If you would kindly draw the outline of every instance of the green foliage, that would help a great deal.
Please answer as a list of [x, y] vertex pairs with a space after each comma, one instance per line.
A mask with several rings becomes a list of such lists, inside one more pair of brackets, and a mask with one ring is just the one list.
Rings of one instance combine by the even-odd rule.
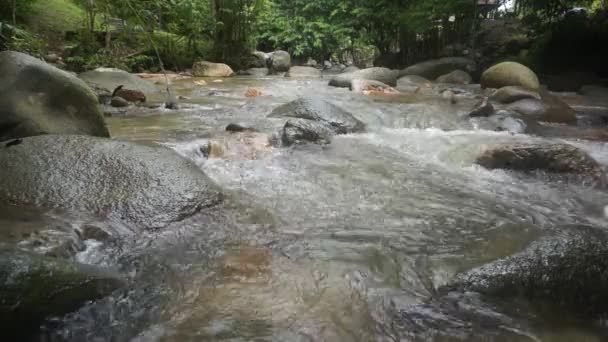
[[[32, 5], [36, 0], [0, 0], [0, 20], [10, 21], [13, 22], [13, 13], [16, 20], [21, 19], [30, 10]], [[17, 24], [14, 21], [13, 24]]]
[[26, 53], [38, 57], [43, 57], [46, 46], [44, 41], [35, 35], [26, 31], [6, 23], [0, 22], [0, 50], [11, 50]]

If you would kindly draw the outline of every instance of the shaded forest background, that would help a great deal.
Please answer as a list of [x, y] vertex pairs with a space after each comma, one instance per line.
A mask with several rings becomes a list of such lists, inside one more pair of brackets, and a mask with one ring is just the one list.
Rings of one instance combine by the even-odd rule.
[[604, 0], [511, 0], [506, 7], [505, 0], [306, 0], [0, 0], [0, 49], [12, 49], [40, 56], [55, 53], [65, 56], [66, 67], [77, 72], [102, 66], [122, 68], [131, 71], [157, 71], [161, 66], [158, 55], [168, 70], [183, 70], [191, 67], [193, 62], [202, 59], [227, 63], [238, 70], [249, 66], [252, 51], [286, 50], [297, 62], [304, 63], [310, 59], [356, 65], [363, 67], [374, 65], [400, 68], [422, 60], [444, 56], [466, 55], [486, 65], [505, 59], [515, 59], [540, 71], [549, 73], [573, 70], [592, 70], [605, 76], [608, 72], [608, 2]]

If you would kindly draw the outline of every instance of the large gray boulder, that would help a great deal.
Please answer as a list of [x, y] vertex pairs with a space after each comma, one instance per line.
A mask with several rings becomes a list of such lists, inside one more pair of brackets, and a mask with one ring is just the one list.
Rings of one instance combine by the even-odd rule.
[[268, 65], [272, 73], [286, 72], [290, 70], [291, 64], [291, 57], [288, 52], [280, 50], [273, 52], [269, 54]]
[[568, 144], [539, 144], [530, 143], [528, 144], [505, 144], [492, 147], [485, 151], [477, 157], [476, 163], [488, 169], [502, 169], [518, 171], [526, 173], [538, 171], [542, 171], [546, 173], [568, 176], [575, 179], [579, 179], [586, 183], [603, 186], [605, 182], [605, 174], [598, 162], [582, 150]]
[[0, 53], [0, 141], [16, 138], [47, 134], [78, 134], [108, 137], [109, 133], [96, 97], [86, 84], [72, 75], [33, 57], [17, 52], [5, 51]]
[[113, 68], [99, 68], [92, 71], [88, 71], [80, 74], [77, 76], [88, 84], [88, 85], [99, 93], [104, 92], [112, 93], [116, 88], [122, 85], [124, 89], [137, 90], [147, 94], [159, 92], [159, 88], [154, 84], [135, 75], [119, 69]]
[[355, 71], [350, 73], [345, 73], [337, 75], [332, 78], [329, 83], [330, 86], [347, 88], [351, 87], [352, 80], [357, 79], [378, 81], [386, 84], [390, 86], [396, 86], [397, 80], [398, 72], [386, 68], [376, 67]]
[[0, 203], [49, 207], [71, 208], [117, 219], [141, 229], [150, 228], [160, 228], [196, 213], [199, 209], [217, 204], [221, 199], [221, 194], [212, 181], [206, 177], [198, 167], [169, 149], [85, 136], [65, 136], [47, 135], [23, 139], [22, 143], [0, 148]]
[[0, 323], [3, 328], [3, 336], [15, 338], [29, 334], [36, 330], [45, 318], [56, 316], [62, 316], [76, 310], [89, 301], [102, 298], [110, 294], [115, 290], [125, 285], [124, 279], [114, 272], [65, 260], [41, 256], [26, 252], [3, 250], [0, 253]]
[[501, 88], [507, 86], [519, 86], [529, 90], [536, 91], [540, 90], [540, 84], [537, 75], [529, 68], [519, 63], [513, 62], [505, 62], [494, 65], [483, 72], [480, 83], [483, 88]]
[[543, 238], [533, 243], [523, 251], [507, 258], [499, 260], [458, 275], [451, 285], [443, 290], [473, 291], [481, 293], [490, 298], [501, 300], [524, 298], [534, 302], [548, 304], [575, 312], [580, 315], [589, 316], [608, 313], [608, 237], [604, 230], [587, 227], [571, 227], [551, 236]]
[[457, 70], [462, 70], [470, 73], [476, 70], [476, 64], [471, 59], [463, 57], [445, 57], [443, 58], [431, 60], [415, 64], [401, 71], [399, 76], [414, 75], [420, 76], [429, 79], [435, 79], [441, 76]]
[[234, 71], [227, 65], [223, 63], [216, 63], [205, 61], [199, 61], [195, 62], [192, 68], [192, 72], [193, 76], [198, 77], [229, 77], [235, 75]]
[[351, 114], [337, 106], [324, 100], [313, 98], [301, 98], [276, 108], [270, 115], [270, 117], [290, 117], [316, 121], [324, 124], [337, 134], [344, 134], [364, 131], [365, 125]]
[[285, 76], [287, 77], [294, 78], [318, 78], [322, 76], [322, 74], [320, 70], [316, 68], [307, 66], [293, 66], [295, 67], [291, 67]]

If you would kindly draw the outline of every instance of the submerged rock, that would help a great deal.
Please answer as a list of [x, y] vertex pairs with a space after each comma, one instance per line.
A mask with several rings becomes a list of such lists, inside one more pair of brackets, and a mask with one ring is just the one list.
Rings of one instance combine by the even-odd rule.
[[498, 102], [502, 104], [507, 104], [521, 100], [526, 99], [534, 99], [539, 100], [542, 98], [538, 92], [529, 90], [522, 87], [516, 86], [506, 86], [499, 89], [490, 96], [490, 100]]
[[469, 84], [472, 82], [472, 78], [467, 72], [460, 70], [455, 70], [447, 74], [440, 76], [435, 80], [440, 83], [455, 84]]
[[490, 103], [489, 103], [488, 99], [484, 99], [482, 100], [476, 104], [469, 114], [469, 117], [487, 117], [493, 115], [495, 112], [494, 106]]
[[447, 57], [443, 58], [431, 60], [419, 63], [402, 70], [399, 74], [400, 76], [413, 75], [420, 76], [429, 79], [435, 79], [441, 76], [452, 72], [456, 70], [463, 70], [467, 72], [472, 72], [476, 70], [476, 65], [471, 59], [464, 57]]
[[87, 302], [105, 297], [125, 284], [124, 279], [114, 272], [55, 258], [51, 258], [23, 252], [0, 250], [0, 322], [3, 328], [3, 337], [15, 337], [30, 334], [38, 328], [44, 319], [54, 316], [62, 316], [78, 309]]
[[397, 82], [397, 78], [398, 72], [385, 68], [375, 67], [373, 68], [364, 69], [348, 73], [345, 73], [337, 75], [332, 78], [329, 83], [330, 86], [347, 88], [351, 87], [351, 84], [354, 79], [369, 80], [378, 81], [386, 84], [392, 86], [396, 86]]
[[313, 98], [302, 98], [285, 104], [275, 109], [270, 115], [270, 117], [292, 117], [310, 120], [326, 124], [330, 128], [338, 134], [344, 134], [363, 131], [366, 128], [364, 124], [349, 113], [339, 107], [324, 100]]
[[513, 102], [507, 106], [508, 109], [516, 112], [536, 120], [541, 121], [559, 123], [572, 123], [577, 121], [576, 112], [572, 108], [559, 98], [545, 91], [541, 91], [541, 100], [533, 98], [527, 98]]
[[464, 291], [473, 291], [481, 293], [491, 298], [504, 299], [521, 298], [565, 308], [581, 315], [596, 315], [608, 313], [608, 238], [606, 232], [600, 229], [585, 227], [576, 227], [533, 243], [523, 251], [510, 257], [493, 262], [459, 275], [449, 288]]
[[529, 90], [538, 91], [540, 88], [539, 80], [536, 74], [529, 68], [519, 63], [513, 62], [503, 62], [493, 66], [484, 71], [481, 77], [481, 86], [484, 88], [501, 88], [507, 86], [519, 86]]
[[351, 83], [350, 89], [354, 92], [359, 93], [364, 93], [368, 94], [373, 93], [398, 93], [398, 91], [384, 83], [378, 81], [368, 80], [354, 79]]
[[335, 132], [325, 124], [311, 120], [301, 119], [293, 119], [287, 121], [283, 129], [282, 136], [282, 143], [286, 146], [290, 146], [296, 144], [312, 143], [321, 144], [327, 144], [331, 143], [331, 139]]
[[110, 103], [112, 107], [120, 108], [124, 107], [128, 107], [130, 105], [129, 101], [128, 101], [123, 98], [118, 96], [113, 96], [115, 97], [112, 97], [111, 103]]
[[221, 63], [214, 63], [206, 61], [198, 61], [200, 62], [195, 62], [192, 68], [192, 72], [193, 76], [198, 77], [229, 77], [235, 74], [233, 70], [228, 65]]
[[81, 136], [55, 136], [49, 135], [23, 139], [21, 144], [0, 150], [0, 202], [24, 205], [36, 205], [47, 207], [73, 208], [95, 214], [119, 219], [138, 228], [159, 228], [192, 215], [202, 208], [216, 205], [221, 199], [221, 194], [214, 184], [197, 166], [168, 149], [160, 147], [153, 147], [112, 140]]
[[605, 178], [604, 173], [599, 163], [583, 151], [571, 145], [565, 144], [506, 144], [493, 147], [484, 152], [476, 158], [476, 163], [488, 169], [505, 169], [524, 172], [542, 171], [555, 174], [571, 175], [603, 185]]
[[85, 83], [72, 75], [35, 58], [18, 52], [6, 51], [0, 53], [0, 141], [44, 134], [78, 134], [105, 137], [109, 135], [98, 101], [95, 95]]
[[291, 67], [285, 76], [287, 77], [294, 78], [317, 78], [322, 76], [321, 71], [316, 68], [307, 66], [293, 66], [295, 67]]

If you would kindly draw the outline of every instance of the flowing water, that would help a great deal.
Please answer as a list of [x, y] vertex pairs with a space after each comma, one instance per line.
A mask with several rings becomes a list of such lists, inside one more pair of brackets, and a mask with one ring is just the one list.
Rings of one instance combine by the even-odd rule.
[[[532, 241], [564, 225], [605, 226], [604, 206], [608, 204], [607, 193], [582, 186], [555, 181], [543, 176], [529, 177], [503, 171], [489, 171], [473, 165], [474, 156], [490, 144], [514, 141], [540, 141], [549, 139], [479, 130], [465, 117], [472, 104], [466, 99], [455, 105], [443, 98], [418, 95], [404, 96], [395, 101], [328, 87], [325, 80], [293, 80], [272, 77], [260, 79], [239, 77], [200, 86], [187, 79], [173, 84], [176, 94], [187, 97], [178, 111], [159, 109], [136, 109], [107, 119], [113, 138], [167, 146], [193, 161], [229, 194], [224, 207], [210, 209], [160, 231], [136, 234], [119, 223], [102, 220], [96, 223], [123, 233], [124, 239], [103, 246], [93, 245], [77, 256], [81, 261], [120, 268], [132, 281], [128, 289], [92, 304], [65, 318], [50, 322], [41, 340], [72, 341], [589, 341], [607, 340], [608, 333], [602, 322], [582, 321], [567, 313], [534, 307], [524, 301], [490, 302], [473, 293], [453, 294], [436, 300], [435, 291], [455, 274], [522, 250]], [[369, 126], [366, 133], [336, 137], [330, 145], [281, 148], [248, 145], [222, 132], [227, 124], [237, 121], [269, 135], [279, 130], [284, 120], [266, 118], [273, 108], [301, 96], [321, 97], [348, 110]], [[602, 163], [608, 163], [608, 144], [572, 141]], [[223, 139], [230, 154], [206, 159], [200, 149], [210, 139]], [[263, 97], [246, 98], [247, 88], [261, 89]]]

